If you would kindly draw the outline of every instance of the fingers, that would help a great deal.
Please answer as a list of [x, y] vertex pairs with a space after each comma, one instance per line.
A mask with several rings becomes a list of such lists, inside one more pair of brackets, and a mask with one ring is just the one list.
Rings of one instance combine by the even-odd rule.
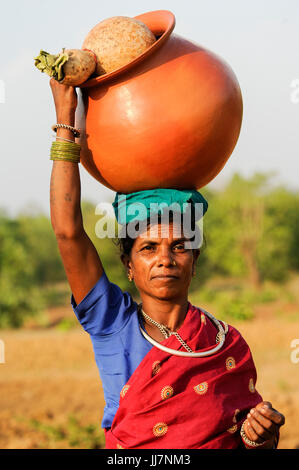
[[57, 82], [56, 81], [52, 76], [49, 81], [50, 86], [52, 90], [53, 90]]
[[257, 437], [261, 438], [263, 440], [268, 440], [272, 439], [275, 432], [275, 424], [272, 423], [272, 421], [266, 418], [262, 415], [255, 409], [254, 409], [247, 415], [247, 419], [249, 424], [249, 428], [252, 429], [252, 433], [255, 433]]
[[55, 104], [57, 119], [62, 117], [62, 118], [70, 113], [74, 114], [78, 103], [76, 91], [74, 87], [68, 85], [64, 85], [58, 82], [52, 77], [50, 80], [50, 85]]
[[264, 428], [269, 432], [273, 434], [274, 433], [276, 432], [276, 423], [274, 423], [271, 419], [267, 418], [264, 414], [262, 414], [261, 410], [254, 409], [250, 411], [250, 415]]
[[256, 407], [259, 411], [260, 408], [265, 407], [272, 408], [272, 406], [271, 402], [265, 401], [264, 401], [260, 402], [260, 403], [256, 405]]
[[256, 410], [260, 413], [266, 418], [270, 420], [274, 423], [280, 427], [280, 426], [284, 425], [285, 421], [285, 417], [275, 409], [271, 407], [273, 405], [269, 402], [262, 402], [256, 406]]
[[54, 77], [51, 77], [49, 82], [52, 89], [63, 90], [67, 92], [69, 90], [75, 90], [75, 87], [68, 85], [66, 85], [57, 81]]
[[251, 425], [251, 424], [248, 419], [245, 422], [244, 429], [247, 436], [251, 441], [259, 443], [263, 442], [263, 439], [260, 437], [259, 436], [255, 430]]

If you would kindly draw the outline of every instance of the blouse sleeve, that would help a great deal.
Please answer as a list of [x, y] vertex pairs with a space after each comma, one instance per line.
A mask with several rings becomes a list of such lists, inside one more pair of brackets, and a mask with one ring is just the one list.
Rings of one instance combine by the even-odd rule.
[[137, 305], [133, 300], [131, 296], [128, 292], [123, 292], [120, 287], [112, 283], [108, 279], [104, 271], [100, 278], [92, 289], [88, 293], [78, 305], [76, 303], [72, 293], [71, 298], [71, 304], [78, 320], [86, 332], [93, 336], [99, 336], [108, 335], [119, 332], [127, 323], [131, 314], [136, 311]]

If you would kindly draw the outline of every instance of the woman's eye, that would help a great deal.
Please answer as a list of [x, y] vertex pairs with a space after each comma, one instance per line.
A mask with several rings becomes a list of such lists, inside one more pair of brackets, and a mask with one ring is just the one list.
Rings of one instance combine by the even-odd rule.
[[182, 244], [178, 244], [174, 246], [174, 249], [179, 250], [184, 250], [184, 245]]
[[150, 250], [154, 249], [154, 247], [150, 245], [148, 245], [144, 247], [143, 246], [142, 250], [148, 251], [152, 251]]

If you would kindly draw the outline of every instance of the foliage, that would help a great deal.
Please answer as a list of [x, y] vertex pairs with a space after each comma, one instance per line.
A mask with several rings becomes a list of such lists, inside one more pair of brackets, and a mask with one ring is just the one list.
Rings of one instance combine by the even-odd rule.
[[254, 315], [253, 308], [257, 300], [251, 290], [244, 288], [240, 285], [230, 286], [215, 286], [207, 284], [209, 285], [203, 287], [198, 293], [191, 294], [190, 299], [192, 303], [207, 309], [212, 308], [211, 313], [220, 319], [228, 322], [248, 320], [252, 319]]
[[0, 222], [0, 269], [1, 273], [0, 282], [0, 325], [2, 328], [8, 326], [17, 327], [21, 325], [25, 315], [37, 313], [38, 309], [41, 304], [41, 297], [35, 282], [35, 272], [31, 262], [30, 255], [26, 249], [18, 221], [9, 219], [2, 216]]
[[63, 268], [58, 252], [55, 237], [51, 229], [49, 218], [43, 215], [31, 216], [20, 216], [12, 220], [3, 211], [0, 216], [0, 327], [17, 327], [21, 326], [26, 316], [36, 314], [44, 308], [46, 303], [41, 287], [56, 280], [65, 279]]
[[[274, 187], [271, 183], [271, 175], [257, 174], [248, 179], [236, 174], [224, 189], [216, 191], [205, 187], [202, 191], [209, 203], [209, 209], [204, 218], [204, 237], [206, 241], [202, 246], [197, 268], [197, 274], [191, 283], [190, 294], [197, 296], [197, 292], [202, 292], [208, 282], [215, 277], [234, 278], [247, 282], [253, 292], [260, 296], [262, 284], [268, 281], [286, 281], [291, 272], [299, 272], [299, 194], [282, 187]], [[35, 314], [49, 306], [56, 306], [68, 302], [70, 292], [60, 285], [65, 285], [66, 278], [49, 218], [40, 213], [22, 214], [14, 218], [9, 217], [4, 210], [0, 210], [0, 327], [20, 327], [26, 316]], [[95, 228], [100, 216], [95, 213], [95, 205], [87, 201], [81, 203], [85, 229], [100, 255], [106, 272], [110, 280], [132, 294], [135, 298], [139, 295], [133, 283], [129, 283], [120, 259], [120, 253], [115, 241], [109, 238], [99, 239], [96, 234]], [[250, 318], [252, 305], [244, 293], [233, 293], [215, 291], [216, 301], [224, 314]], [[71, 328], [70, 323], [61, 323], [60, 328]]]
[[262, 282], [268, 279], [279, 281], [285, 280], [291, 270], [299, 270], [299, 249], [298, 245], [299, 225], [299, 195], [282, 188], [273, 188], [270, 183], [271, 179], [270, 175], [257, 174], [247, 180], [236, 173], [224, 191], [210, 192], [207, 197], [209, 201], [209, 208], [204, 221], [204, 231], [207, 242], [207, 246], [204, 252], [206, 273], [204, 280], [216, 275], [245, 278], [254, 288], [259, 288]]
[[65, 272], [60, 258], [55, 235], [54, 235], [49, 218], [41, 214], [34, 217], [20, 215], [17, 220], [19, 226], [19, 230], [22, 235], [23, 244], [28, 254], [30, 254], [32, 268], [35, 274], [35, 278], [38, 285], [42, 285], [59, 282], [65, 280]]
[[103, 448], [105, 443], [104, 432], [97, 426], [92, 424], [83, 426], [79, 422], [72, 414], [68, 419], [67, 423], [60, 425], [52, 425], [43, 423], [35, 419], [30, 421], [30, 426], [34, 429], [41, 432], [44, 436], [45, 442], [39, 447], [44, 448], [61, 448], [59, 444], [66, 443], [67, 447], [83, 449], [99, 449]]
[[74, 317], [72, 318], [63, 318], [55, 327], [57, 330], [62, 331], [62, 332], [71, 330], [73, 328], [78, 325], [78, 322], [76, 318]]

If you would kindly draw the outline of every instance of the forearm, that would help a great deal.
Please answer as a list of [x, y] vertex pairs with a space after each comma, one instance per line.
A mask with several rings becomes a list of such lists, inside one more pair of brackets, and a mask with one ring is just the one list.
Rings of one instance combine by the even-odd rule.
[[[50, 198], [51, 220], [54, 231], [57, 236], [69, 237], [73, 238], [83, 232], [83, 223], [80, 203], [81, 195], [81, 189], [79, 168], [77, 163], [62, 161], [54, 161], [51, 174], [50, 193]], [[70, 140], [74, 140], [72, 133], [68, 130], [59, 128], [57, 131], [57, 138], [62, 137]], [[74, 121], [73, 114], [58, 121], [74, 126]]]
[[50, 189], [50, 199], [51, 221], [54, 232], [58, 235], [72, 237], [82, 231], [83, 225], [80, 203], [80, 181], [78, 164], [69, 162], [58, 161], [54, 161], [52, 169]]

